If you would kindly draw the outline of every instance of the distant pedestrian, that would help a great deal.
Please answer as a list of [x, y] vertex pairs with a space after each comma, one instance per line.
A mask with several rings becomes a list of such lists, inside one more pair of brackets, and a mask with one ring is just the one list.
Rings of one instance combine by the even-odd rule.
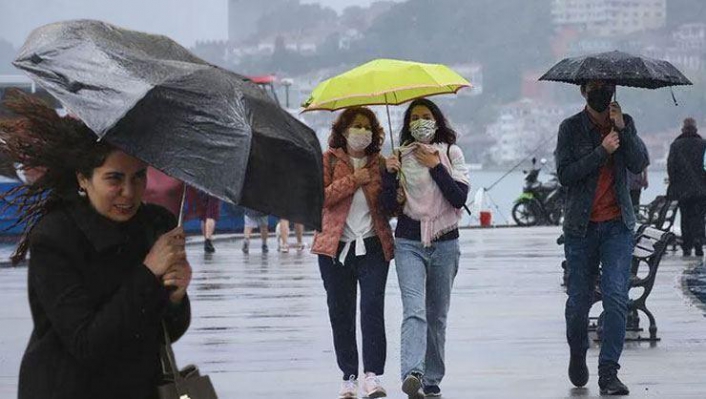
[[244, 240], [242, 246], [243, 253], [248, 254], [250, 250], [250, 240], [253, 229], [259, 229], [262, 242], [261, 250], [263, 254], [269, 253], [269, 249], [267, 243], [269, 236], [269, 228], [268, 215], [254, 210], [245, 208], [244, 211]]
[[212, 241], [215, 232], [216, 224], [220, 216], [220, 208], [221, 202], [216, 198], [208, 194], [191, 187], [187, 188], [186, 205], [186, 218], [189, 219], [196, 216], [200, 221], [201, 230], [204, 240], [204, 252], [210, 254], [215, 252], [215, 248]]
[[23, 184], [31, 185], [38, 181], [42, 177], [46, 171], [46, 168], [42, 167], [26, 167], [20, 163], [15, 163], [14, 165], [17, 176]]
[[[280, 219], [280, 220], [276, 227], [276, 231], [278, 238], [278, 250], [283, 253], [288, 253], [290, 248], [288, 240], [290, 229], [290, 221], [285, 219]], [[303, 239], [304, 226], [300, 223], [294, 223], [295, 236], [297, 241], [295, 245], [295, 250], [299, 252], [303, 251], [307, 246]]]
[[159, 205], [164, 207], [170, 211], [175, 217], [179, 217], [182, 207], [183, 190], [185, 189], [185, 184], [181, 181], [165, 174], [157, 169], [148, 166], [147, 175], [147, 187], [143, 198], [145, 202]]
[[668, 195], [670, 199], [678, 200], [681, 217], [682, 249], [684, 256], [690, 256], [693, 248], [696, 256], [700, 257], [704, 256], [703, 247], [706, 243], [705, 231], [706, 203], [706, 173], [704, 169], [704, 160], [706, 149], [706, 142], [698, 133], [696, 121], [690, 117], [684, 120], [680, 135], [674, 141], [671, 145], [668, 157], [668, 170], [669, 182]]
[[328, 309], [337, 361], [343, 376], [339, 399], [358, 398], [359, 358], [356, 336], [357, 287], [360, 286], [360, 302], [364, 377], [362, 383], [363, 397], [378, 398], [387, 395], [379, 379], [384, 373], [387, 351], [384, 311], [385, 291], [390, 261], [393, 256], [393, 240], [388, 219], [379, 205], [379, 197], [382, 189], [381, 174], [384, 158], [379, 154], [385, 135], [374, 113], [366, 107], [345, 109], [333, 124], [329, 140], [329, 148], [324, 154], [324, 200], [322, 230], [315, 235], [312, 252], [318, 255], [320, 271], [327, 297]]

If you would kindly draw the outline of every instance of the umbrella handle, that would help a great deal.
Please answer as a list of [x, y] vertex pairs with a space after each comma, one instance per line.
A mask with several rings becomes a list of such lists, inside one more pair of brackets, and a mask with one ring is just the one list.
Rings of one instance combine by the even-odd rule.
[[394, 154], [394, 140], [392, 131], [390, 114], [389, 110], [389, 106], [387, 103], [387, 94], [385, 94], [386, 105], [386, 109], [388, 124], [390, 138], [391, 148], [391, 149]]
[[178, 219], [178, 225], [179, 227], [183, 226], [184, 213], [184, 208], [187, 190], [186, 183], [183, 183], [183, 189], [181, 201], [180, 211]]

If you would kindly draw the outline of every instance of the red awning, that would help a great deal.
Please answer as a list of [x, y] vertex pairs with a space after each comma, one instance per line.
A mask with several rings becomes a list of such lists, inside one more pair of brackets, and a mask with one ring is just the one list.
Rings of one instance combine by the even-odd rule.
[[250, 78], [254, 83], [259, 84], [270, 84], [275, 82], [276, 80], [276, 76], [274, 75], [260, 75], [258, 76], [249, 76], [249, 80]]

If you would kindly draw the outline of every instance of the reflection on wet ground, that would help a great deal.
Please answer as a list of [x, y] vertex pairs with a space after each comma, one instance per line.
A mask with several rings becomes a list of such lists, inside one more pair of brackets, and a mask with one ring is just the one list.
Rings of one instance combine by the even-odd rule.
[[693, 296], [706, 306], [706, 264], [702, 262], [690, 270], [686, 271], [684, 280], [686, 285], [686, 287]]
[[[175, 347], [180, 364], [195, 363], [212, 378], [221, 398], [268, 398], [285, 397], [335, 399], [341, 376], [336, 367], [323, 287], [319, 275], [316, 257], [308, 253], [260, 253], [259, 245], [252, 245], [251, 254], [242, 254], [239, 240], [216, 241], [217, 253], [205, 256], [199, 244], [188, 248], [195, 274], [190, 292], [194, 317], [189, 332]], [[563, 311], [565, 296], [561, 284], [562, 248], [554, 243], [560, 231], [555, 228], [463, 230], [461, 267], [454, 287], [447, 341], [447, 376], [442, 384], [445, 399], [598, 397], [596, 366], [599, 348], [595, 344], [588, 353], [592, 377], [586, 389], [572, 389], [567, 379], [568, 349], [565, 343]], [[652, 347], [645, 343], [627, 343], [623, 355], [621, 378], [631, 387], [634, 398], [706, 398], [706, 381], [701, 376], [706, 367], [706, 318], [697, 298], [706, 299], [705, 266], [670, 253], [661, 263], [655, 288], [647, 303], [657, 319], [661, 341]], [[26, 297], [26, 268], [0, 268], [0, 379], [0, 393], [15, 398], [18, 367], [31, 327]], [[404, 398], [399, 389], [399, 345], [401, 306], [395, 268], [391, 268], [386, 299], [388, 348], [387, 367], [383, 382], [392, 398]]]

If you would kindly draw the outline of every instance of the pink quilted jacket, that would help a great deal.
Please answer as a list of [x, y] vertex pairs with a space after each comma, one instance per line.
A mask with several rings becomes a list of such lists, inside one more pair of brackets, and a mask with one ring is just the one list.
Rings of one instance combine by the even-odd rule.
[[[323, 162], [325, 195], [322, 216], [322, 231], [316, 233], [312, 247], [312, 253], [335, 257], [352, 202], [353, 196], [359, 187], [354, 179], [354, 169], [347, 155], [343, 149], [328, 149], [324, 154]], [[374, 228], [381, 243], [385, 258], [388, 262], [393, 258], [394, 250], [394, 242], [389, 220], [379, 203], [378, 198], [382, 190], [381, 162], [384, 161], [378, 156], [370, 156], [366, 168], [370, 170], [371, 181], [362, 187], [370, 209]], [[335, 160], [330, 159], [335, 156]]]

